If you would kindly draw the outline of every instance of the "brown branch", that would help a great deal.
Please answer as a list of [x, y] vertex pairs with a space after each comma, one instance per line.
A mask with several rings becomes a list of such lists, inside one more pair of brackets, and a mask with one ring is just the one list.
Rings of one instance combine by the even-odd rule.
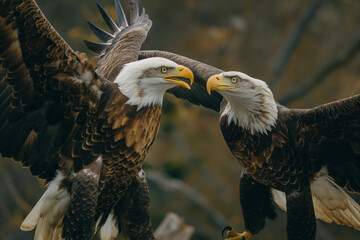
[[350, 47], [345, 53], [337, 58], [335, 58], [328, 63], [322, 70], [317, 73], [314, 77], [310, 78], [306, 81], [302, 85], [295, 87], [287, 93], [287, 94], [280, 98], [279, 102], [284, 105], [286, 105], [291, 102], [301, 97], [311, 90], [315, 86], [322, 82], [326, 77], [336, 70], [343, 66], [353, 58], [354, 58], [360, 49], [360, 39], [356, 39], [358, 40], [352, 45]]
[[296, 25], [292, 29], [292, 30], [287, 37], [284, 43], [273, 61], [273, 63], [270, 68], [270, 77], [268, 83], [270, 87], [274, 86], [275, 84], [282, 74], [294, 50], [297, 46], [300, 40], [319, 8], [325, 3], [331, 2], [326, 0], [314, 0], [306, 6], [305, 10], [302, 13], [297, 21]]

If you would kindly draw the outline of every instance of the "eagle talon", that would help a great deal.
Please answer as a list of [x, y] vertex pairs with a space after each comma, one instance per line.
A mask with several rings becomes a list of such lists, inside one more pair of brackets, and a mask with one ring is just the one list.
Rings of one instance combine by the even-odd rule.
[[[222, 235], [223, 239], [230, 240], [250, 240], [252, 236], [252, 235], [249, 231], [245, 231], [241, 234], [237, 233], [232, 227], [229, 226], [225, 226], [222, 231]], [[226, 235], [224, 238], [224, 234], [226, 231]]]
[[226, 234], [226, 236], [228, 232], [232, 230], [232, 227], [228, 226], [225, 226], [222, 230], [221, 234], [222, 238], [226, 239], [224, 238], [227, 236], [224, 237], [225, 230], [226, 232], [227, 230]]

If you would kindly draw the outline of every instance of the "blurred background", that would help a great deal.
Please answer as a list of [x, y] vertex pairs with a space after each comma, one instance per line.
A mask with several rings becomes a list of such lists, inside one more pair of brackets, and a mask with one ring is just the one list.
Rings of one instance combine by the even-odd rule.
[[[165, 50], [181, 54], [217, 67], [224, 70], [239, 70], [267, 82], [273, 91], [277, 100], [290, 107], [299, 108], [307, 108], [360, 93], [360, 0], [294, 0], [290, 1], [270, 0], [255, 1], [251, 0], [229, 0], [225, 1], [211, 0], [138, 0], [153, 21], [153, 26], [142, 49], [154, 49]], [[240, 166], [230, 153], [221, 135], [218, 123], [218, 113], [185, 102], [168, 95], [165, 99], [160, 133], [152, 148], [144, 166], [150, 186], [153, 228], [156, 228], [167, 212], [172, 211], [184, 218], [187, 223], [196, 229], [193, 240], [210, 240], [221, 239], [221, 230], [224, 225], [230, 225], [240, 232], [244, 226], [239, 202], [238, 187], [241, 170]], [[19, 239], [32, 239], [33, 232], [25, 233], [19, 229], [21, 222], [40, 197], [44, 191], [43, 183], [32, 177], [28, 171], [10, 159], [5, 159], [0, 162], [0, 239], [12, 240]], [[88, 20], [104, 28], [104, 24], [93, 0], [59, 0], [55, 1], [37, 0], [38, 4], [53, 25], [61, 35], [75, 50], [84, 51], [93, 56], [86, 48], [82, 39], [97, 40], [90, 32], [86, 22]], [[318, 221], [317, 239], [344, 239], [351, 240], [360, 239], [360, 232], [348, 227]], [[268, 221], [266, 227], [253, 239], [286, 239], [286, 215], [279, 209], [276, 221]], [[113, 0], [98, 0], [115, 19]], [[127, 11], [128, 0], [122, 0], [123, 5]], [[359, 202], [359, 196], [353, 196]]]

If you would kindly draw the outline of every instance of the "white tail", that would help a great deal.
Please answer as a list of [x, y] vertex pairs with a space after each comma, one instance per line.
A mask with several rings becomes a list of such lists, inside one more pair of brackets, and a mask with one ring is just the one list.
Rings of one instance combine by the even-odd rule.
[[107, 218], [107, 219], [104, 225], [101, 227], [100, 232], [100, 239], [103, 240], [109, 240], [116, 239], [117, 235], [118, 237], [119, 230], [118, 232], [117, 222], [112, 212]]
[[[322, 168], [315, 180], [311, 183], [311, 188], [313, 204], [315, 212], [315, 217], [329, 223], [333, 222], [342, 225], [346, 225], [354, 228], [360, 231], [360, 207], [341, 187], [336, 184], [332, 178], [328, 176], [327, 168]], [[272, 189], [273, 198], [276, 203], [282, 210], [286, 211], [286, 197], [284, 192], [279, 191], [275, 189]]]
[[37, 240], [60, 240], [62, 231], [62, 220], [68, 207], [70, 200], [70, 195], [65, 188], [60, 188], [61, 181], [64, 177], [60, 171], [57, 171], [56, 177], [48, 184], [48, 188], [34, 207], [25, 219], [20, 227], [24, 231], [28, 231], [32, 230], [36, 227], [34, 239]]

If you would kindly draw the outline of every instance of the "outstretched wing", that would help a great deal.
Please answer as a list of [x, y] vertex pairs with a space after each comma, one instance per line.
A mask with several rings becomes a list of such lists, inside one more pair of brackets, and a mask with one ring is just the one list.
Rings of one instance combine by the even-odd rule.
[[77, 125], [85, 123], [88, 114], [93, 110], [99, 99], [103, 90], [110, 86], [109, 82], [100, 79], [95, 72], [95, 66], [87, 59], [85, 55], [74, 52], [49, 23], [33, 0], [1, 0], [0, 5], [0, 59], [2, 71], [0, 75], [0, 151], [3, 157], [12, 157], [29, 168], [33, 175], [50, 180], [54, 175], [60, 163], [60, 149], [68, 139], [70, 135]]
[[360, 95], [356, 95], [348, 98], [327, 104], [308, 110], [292, 110], [293, 117], [298, 120], [300, 128], [299, 131], [304, 141], [309, 143], [308, 148], [309, 157], [311, 157], [314, 172], [319, 171], [321, 166], [327, 166], [329, 174], [339, 185], [345, 188], [349, 191], [359, 193], [360, 191]]
[[[115, 79], [116, 73], [121, 70], [121, 65], [127, 62], [138, 60], [137, 56], [141, 59], [152, 57], [163, 57], [169, 59], [187, 67], [193, 71], [195, 79], [191, 91], [178, 87], [170, 89], [168, 92], [173, 94], [179, 98], [185, 99], [196, 105], [201, 105], [219, 112], [222, 96], [216, 92], [209, 95], [206, 90], [206, 82], [208, 78], [223, 71], [211, 66], [183, 56], [169, 52], [152, 50], [153, 51], [143, 51], [139, 52], [141, 45], [145, 40], [148, 32], [151, 26], [151, 22], [146, 14], [144, 10], [139, 17], [138, 5], [136, 0], [130, 0], [130, 21], [132, 25], [128, 26], [124, 12], [118, 0], [115, 0], [115, 4], [119, 25], [116, 25], [100, 4], [96, 4], [108, 28], [109, 32], [101, 29], [90, 23], [90, 29], [102, 42], [98, 43], [85, 41], [89, 49], [100, 54], [99, 59], [100, 66], [98, 68], [98, 72], [111, 81]], [[109, 69], [114, 61], [122, 63], [115, 69]], [[118, 46], [121, 51], [116, 51], [115, 46]], [[131, 46], [129, 43], [131, 38]]]
[[116, 25], [109, 15], [106, 12], [98, 2], [97, 5], [100, 11], [110, 32], [101, 29], [91, 23], [89, 23], [90, 28], [95, 35], [103, 42], [97, 43], [84, 40], [89, 49], [100, 54], [98, 60], [98, 64], [97, 72], [110, 81], [114, 81], [124, 64], [135, 61], [137, 61], [141, 46], [145, 40], [149, 30], [150, 30], [152, 23], [148, 16], [143, 8], [141, 15], [139, 15], [139, 10], [137, 0], [130, 0], [130, 27], [128, 24], [122, 7], [119, 0], [115, 0], [116, 13], [117, 13], [119, 25]]

